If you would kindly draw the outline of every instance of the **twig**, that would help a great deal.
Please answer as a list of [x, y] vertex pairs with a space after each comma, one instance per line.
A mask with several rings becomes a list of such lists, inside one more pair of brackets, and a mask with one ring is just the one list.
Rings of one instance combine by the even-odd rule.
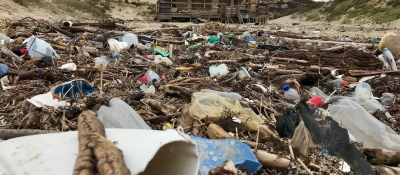
[[288, 146], [290, 154], [292, 160], [296, 160], [295, 159], [292, 147], [290, 143], [290, 140]]
[[311, 172], [300, 159], [301, 158], [297, 158], [297, 160], [301, 165], [307, 172], [309, 175], [313, 175]]

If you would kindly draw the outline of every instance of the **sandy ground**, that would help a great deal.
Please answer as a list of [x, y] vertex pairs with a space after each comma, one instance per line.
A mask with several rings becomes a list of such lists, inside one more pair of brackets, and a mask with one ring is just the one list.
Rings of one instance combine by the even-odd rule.
[[[342, 24], [338, 21], [330, 22], [329, 30], [325, 30], [325, 26], [326, 22], [320, 21], [315, 21], [313, 22], [309, 21], [305, 21], [298, 19], [291, 19], [289, 15], [284, 17], [269, 21], [269, 28], [281, 28], [286, 31], [298, 32], [299, 33], [303, 31], [307, 32], [309, 35], [313, 35], [312, 32], [317, 30], [321, 31], [319, 35], [328, 36], [338, 36], [361, 37], [370, 37], [374, 36], [377, 37], [381, 37], [387, 33], [392, 32], [399, 33], [400, 25], [400, 20], [393, 21], [389, 25], [387, 24], [381, 25], [365, 24], [361, 26]], [[380, 28], [391, 29], [389, 30], [378, 31], [374, 29], [382, 29]], [[299, 23], [299, 25], [292, 25], [292, 23]]]

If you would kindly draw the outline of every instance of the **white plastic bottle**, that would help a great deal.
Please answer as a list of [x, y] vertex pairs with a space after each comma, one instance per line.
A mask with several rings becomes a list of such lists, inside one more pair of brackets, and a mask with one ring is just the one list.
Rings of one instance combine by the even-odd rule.
[[154, 82], [160, 81], [159, 80], [160, 78], [158, 74], [152, 70], [148, 70], [145, 74], [145, 75], [149, 81]]
[[284, 97], [289, 100], [299, 100], [301, 99], [298, 93], [295, 89], [289, 88], [291, 87], [287, 84], [286, 83], [283, 87], [284, 91], [285, 91], [284, 93]]
[[397, 66], [395, 61], [393, 55], [388, 48], [384, 48], [383, 51], [383, 56], [387, 61], [390, 65], [391, 70], [397, 70]]
[[371, 86], [367, 83], [363, 82], [363, 83], [358, 84], [355, 89], [355, 93], [354, 94], [355, 98], [359, 100], [359, 102], [361, 102], [363, 103], [368, 100], [371, 99], [371, 91], [372, 93]]

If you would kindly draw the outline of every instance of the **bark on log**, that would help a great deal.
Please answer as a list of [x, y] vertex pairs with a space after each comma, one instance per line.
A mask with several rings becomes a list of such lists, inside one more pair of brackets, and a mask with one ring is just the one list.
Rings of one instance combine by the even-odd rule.
[[125, 163], [123, 157], [122, 151], [117, 148], [115, 144], [105, 138], [105, 131], [104, 126], [97, 118], [94, 112], [88, 111], [84, 111], [79, 115], [78, 120], [78, 130], [79, 148], [79, 152], [75, 163], [73, 175], [114, 175], [112, 174], [121, 175], [129, 175], [130, 172]]

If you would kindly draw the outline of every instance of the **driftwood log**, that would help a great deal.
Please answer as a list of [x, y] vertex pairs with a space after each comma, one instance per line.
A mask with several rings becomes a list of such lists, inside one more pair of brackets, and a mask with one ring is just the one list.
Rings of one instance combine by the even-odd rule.
[[104, 126], [97, 118], [94, 112], [88, 111], [84, 111], [79, 115], [78, 120], [78, 130], [79, 148], [79, 152], [75, 164], [73, 175], [130, 175], [130, 172], [125, 163], [123, 157], [122, 151], [117, 148], [114, 143], [110, 141], [105, 138], [105, 130]]

